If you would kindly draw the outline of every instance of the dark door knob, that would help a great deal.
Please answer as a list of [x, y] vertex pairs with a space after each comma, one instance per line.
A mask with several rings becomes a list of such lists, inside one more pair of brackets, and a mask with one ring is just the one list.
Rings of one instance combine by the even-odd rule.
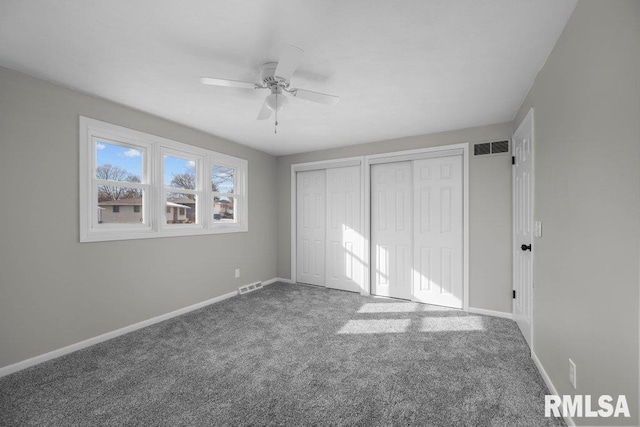
[[531, 244], [527, 245], [523, 244], [522, 246], [521, 244], [521, 250], [524, 251], [528, 250], [531, 251]]

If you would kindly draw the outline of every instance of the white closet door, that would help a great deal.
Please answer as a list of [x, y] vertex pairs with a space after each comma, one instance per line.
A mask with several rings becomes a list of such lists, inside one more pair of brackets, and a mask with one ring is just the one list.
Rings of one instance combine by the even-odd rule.
[[360, 166], [346, 167], [327, 169], [327, 226], [326, 267], [326, 286], [331, 288], [359, 292], [363, 281], [362, 249], [363, 243], [361, 222], [360, 175]]
[[324, 170], [297, 172], [297, 282], [325, 286], [325, 244], [326, 176]]
[[417, 160], [413, 161], [414, 205], [413, 272], [413, 296], [415, 300], [427, 303], [458, 308], [463, 308], [463, 209], [462, 156], [449, 156]]
[[411, 162], [398, 162], [394, 163], [372, 165], [371, 170], [371, 239], [372, 293], [378, 295], [406, 299], [411, 299], [412, 239], [413, 224], [412, 211], [412, 183]]

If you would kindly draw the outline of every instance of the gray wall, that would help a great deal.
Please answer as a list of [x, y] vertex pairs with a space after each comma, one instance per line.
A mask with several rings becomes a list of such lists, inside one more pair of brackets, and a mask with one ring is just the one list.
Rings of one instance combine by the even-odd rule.
[[[509, 153], [483, 156], [470, 156], [470, 306], [511, 313], [511, 161]], [[512, 123], [505, 123], [449, 132], [390, 140], [288, 156], [278, 157], [278, 277], [291, 278], [290, 212], [291, 164], [305, 162], [350, 157], [467, 142], [482, 142], [509, 139], [512, 132]]]
[[[535, 107], [535, 218], [543, 222], [543, 236], [535, 241], [535, 269], [534, 350], [560, 394], [626, 395], [634, 416], [632, 420], [587, 418], [577, 420], [582, 425], [638, 424], [638, 386], [640, 187], [640, 2], [581, 0], [516, 117], [516, 127], [531, 107]], [[568, 382], [568, 358], [577, 364], [577, 391]]]
[[[185, 127], [159, 118], [5, 69], [0, 68], [0, 330], [0, 367], [20, 361], [67, 345], [236, 290], [238, 286], [276, 277], [276, 256], [273, 246], [276, 239], [275, 157]], [[89, 243], [79, 244], [78, 195], [79, 180], [78, 163], [78, 115], [82, 115], [247, 159], [249, 166], [249, 233]], [[47, 214], [53, 207], [68, 214], [51, 216]], [[234, 279], [234, 270], [241, 267], [241, 279]]]

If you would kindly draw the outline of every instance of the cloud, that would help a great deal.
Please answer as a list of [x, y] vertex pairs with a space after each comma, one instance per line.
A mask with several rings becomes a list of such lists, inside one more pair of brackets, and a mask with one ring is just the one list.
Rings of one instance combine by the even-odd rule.
[[189, 167], [195, 167], [196, 163], [196, 162], [191, 160], [187, 162]]
[[105, 144], [100, 143], [96, 143], [96, 148], [97, 150], [101, 150], [105, 148], [106, 148]]
[[124, 155], [127, 157], [131, 158], [135, 157], [139, 157], [141, 154], [141, 152], [137, 150], [133, 149], [130, 149], [126, 151], [125, 150]]

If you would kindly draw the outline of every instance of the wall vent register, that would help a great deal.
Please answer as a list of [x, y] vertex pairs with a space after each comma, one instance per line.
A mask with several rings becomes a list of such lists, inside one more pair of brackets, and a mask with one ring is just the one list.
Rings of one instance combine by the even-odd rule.
[[482, 143], [474, 144], [474, 155], [482, 155], [504, 153], [509, 153], [509, 143], [508, 139], [503, 141], [499, 141]]

